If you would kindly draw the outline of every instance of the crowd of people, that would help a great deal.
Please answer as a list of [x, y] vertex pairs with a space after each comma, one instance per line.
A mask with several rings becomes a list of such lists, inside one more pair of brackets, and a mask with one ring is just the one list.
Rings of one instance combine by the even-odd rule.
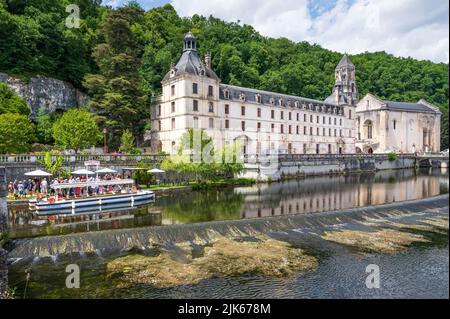
[[70, 176], [70, 178], [55, 178], [48, 181], [46, 178], [39, 179], [17, 180], [8, 184], [8, 194], [9, 198], [16, 198], [23, 199], [29, 196], [39, 195], [46, 196], [51, 196], [58, 195], [64, 197], [75, 197], [97, 195], [108, 193], [119, 192], [123, 189], [120, 185], [97, 186], [66, 188], [59, 190], [55, 190], [52, 186], [60, 184], [70, 184], [111, 180], [119, 180], [121, 179], [120, 175], [113, 175], [107, 174], [102, 177], [90, 177], [82, 176], [80, 177]]

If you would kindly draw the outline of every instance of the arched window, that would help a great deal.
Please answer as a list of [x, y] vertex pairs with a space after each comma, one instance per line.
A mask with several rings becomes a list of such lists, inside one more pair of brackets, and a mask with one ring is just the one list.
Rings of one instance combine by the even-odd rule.
[[372, 139], [373, 137], [373, 122], [369, 120], [368, 120], [364, 123], [365, 131], [365, 135], [367, 139]]

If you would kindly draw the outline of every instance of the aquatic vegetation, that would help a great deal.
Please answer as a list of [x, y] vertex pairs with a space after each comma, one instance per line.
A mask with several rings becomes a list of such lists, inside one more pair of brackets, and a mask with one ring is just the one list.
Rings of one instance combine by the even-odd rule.
[[445, 217], [441, 218], [429, 218], [422, 221], [422, 222], [437, 228], [444, 229], [448, 231], [449, 229], [449, 222], [448, 217]]
[[119, 280], [117, 286], [121, 288], [141, 284], [150, 284], [160, 288], [181, 285], [196, 284], [205, 278], [237, 276], [250, 273], [266, 276], [288, 276], [296, 273], [315, 269], [318, 265], [316, 258], [308, 255], [301, 249], [293, 247], [287, 243], [267, 238], [257, 241], [247, 242], [249, 241], [240, 242], [222, 237], [204, 248], [204, 255], [193, 258], [191, 245], [183, 244], [177, 246], [182, 255], [175, 259], [168, 250], [163, 250], [159, 256], [151, 257], [140, 255], [131, 255], [116, 259], [107, 264], [108, 277]]
[[391, 229], [382, 229], [374, 231], [365, 231], [345, 230], [329, 232], [325, 232], [321, 237], [326, 240], [335, 242], [341, 244], [350, 246], [362, 251], [378, 252], [383, 253], [392, 254], [406, 250], [412, 243], [419, 242], [430, 242], [424, 236]]

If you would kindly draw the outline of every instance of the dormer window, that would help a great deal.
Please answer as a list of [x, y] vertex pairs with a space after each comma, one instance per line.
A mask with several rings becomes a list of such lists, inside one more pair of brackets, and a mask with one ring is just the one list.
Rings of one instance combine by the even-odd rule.
[[298, 108], [300, 107], [300, 103], [297, 101], [295, 101], [294, 105], [297, 109]]
[[256, 97], [256, 102], [259, 104], [261, 104], [261, 95], [258, 94], [254, 97]]
[[275, 100], [272, 96], [269, 101], [270, 104], [273, 105], [275, 104]]
[[244, 102], [246, 99], [246, 97], [244, 93], [241, 93], [239, 96], [239, 100], [242, 102]]
[[214, 96], [213, 91], [213, 86], [209, 85], [211, 86], [208, 86], [208, 97], [213, 97]]
[[230, 93], [228, 89], [226, 89], [222, 92], [224, 92], [224, 95], [225, 99], [229, 99], [230, 97]]
[[281, 97], [278, 101], [279, 105], [282, 106], [283, 106], [283, 100]]
[[173, 68], [170, 72], [170, 77], [174, 77], [176, 74], [176, 70]]

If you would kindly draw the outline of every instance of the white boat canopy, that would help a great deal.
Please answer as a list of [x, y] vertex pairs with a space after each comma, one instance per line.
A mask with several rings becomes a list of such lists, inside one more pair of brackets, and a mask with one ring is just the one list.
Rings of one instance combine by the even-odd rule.
[[160, 169], [155, 168], [150, 170], [146, 171], [149, 173], [165, 173], [165, 171]]
[[135, 180], [131, 179], [122, 179], [120, 180], [104, 180], [89, 182], [66, 183], [55, 184], [51, 185], [51, 188], [56, 189], [67, 189], [81, 187], [79, 188], [91, 187], [121, 185], [133, 185]]
[[52, 174], [41, 170], [36, 170], [34, 171], [28, 172], [24, 174], [25, 176], [40, 177], [45, 177], [52, 176]]
[[117, 173], [117, 171], [109, 168], [102, 168], [104, 169], [97, 170], [96, 173]]
[[72, 174], [79, 175], [94, 175], [95, 173], [86, 169], [81, 169], [79, 170], [73, 171]]

